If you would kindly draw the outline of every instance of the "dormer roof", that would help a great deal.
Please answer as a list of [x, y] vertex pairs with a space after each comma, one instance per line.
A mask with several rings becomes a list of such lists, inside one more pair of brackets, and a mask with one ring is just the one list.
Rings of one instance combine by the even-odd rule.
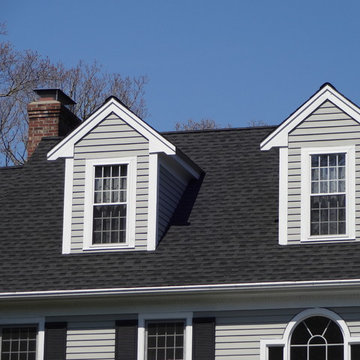
[[150, 126], [127, 108], [126, 106], [115, 97], [109, 97], [102, 106], [98, 109], [85, 121], [81, 125], [65, 138], [48, 153], [48, 160], [55, 160], [59, 158], [71, 158], [74, 154], [74, 145], [102, 121], [106, 117], [113, 113], [125, 121], [130, 126], [147, 139], [149, 140], [149, 153], [164, 153], [168, 155], [176, 155], [176, 147]]
[[335, 87], [329, 83], [324, 83], [317, 92], [313, 95], [284, 121], [268, 136], [264, 139], [260, 145], [260, 150], [269, 150], [274, 147], [288, 147], [288, 134], [310, 115], [322, 104], [326, 101], [330, 101], [346, 113], [360, 124], [360, 108], [353, 103], [343, 95], [337, 91]]

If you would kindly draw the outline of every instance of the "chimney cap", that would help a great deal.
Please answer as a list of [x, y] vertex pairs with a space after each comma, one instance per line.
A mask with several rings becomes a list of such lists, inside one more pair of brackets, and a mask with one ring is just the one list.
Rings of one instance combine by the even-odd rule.
[[34, 89], [34, 91], [40, 98], [50, 98], [54, 100], [56, 100], [60, 102], [64, 105], [73, 105], [77, 103], [73, 100], [61, 90], [59, 89]]

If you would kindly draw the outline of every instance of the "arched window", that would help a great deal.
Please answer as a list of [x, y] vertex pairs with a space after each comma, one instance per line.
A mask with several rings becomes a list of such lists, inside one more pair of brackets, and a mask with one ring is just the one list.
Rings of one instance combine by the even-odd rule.
[[292, 334], [290, 344], [290, 360], [344, 360], [344, 338], [341, 330], [337, 324], [331, 319], [321, 316], [314, 316], [305, 319], [296, 326]]

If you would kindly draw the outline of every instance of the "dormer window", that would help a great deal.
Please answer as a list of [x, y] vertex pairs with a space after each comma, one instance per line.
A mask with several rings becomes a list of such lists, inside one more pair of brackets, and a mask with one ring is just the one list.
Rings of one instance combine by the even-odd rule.
[[122, 164], [120, 165], [105, 165], [95, 166], [94, 193], [93, 222], [93, 244], [126, 243], [126, 223], [128, 202], [127, 189], [127, 174], [128, 164]]
[[355, 211], [354, 207], [355, 191], [355, 149], [353, 145], [346, 147], [310, 148], [303, 148], [301, 152], [301, 219], [302, 241], [314, 241], [351, 240], [355, 238], [355, 227], [354, 223]]
[[130, 248], [134, 246], [135, 238], [135, 210], [136, 206], [135, 202], [136, 182], [136, 157], [131, 158], [86, 160], [86, 183], [85, 204], [84, 239], [84, 250], [89, 250], [125, 248]]
[[346, 234], [346, 178], [345, 174], [346, 170], [346, 153], [339, 154], [327, 154], [311, 155], [311, 223], [310, 236], [342, 234]]

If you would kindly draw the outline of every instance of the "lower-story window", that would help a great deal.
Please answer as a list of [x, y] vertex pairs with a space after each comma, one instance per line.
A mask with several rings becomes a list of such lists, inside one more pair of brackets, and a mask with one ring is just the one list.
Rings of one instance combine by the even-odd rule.
[[344, 342], [342, 332], [336, 323], [330, 319], [320, 316], [315, 316], [306, 319], [297, 325], [291, 337], [290, 352], [290, 360], [343, 360], [344, 356]]
[[352, 336], [346, 323], [339, 315], [327, 309], [317, 308], [303, 311], [292, 319], [286, 328], [282, 339], [265, 339], [260, 341], [261, 347], [261, 360], [360, 360], [360, 337], [354, 337]]
[[168, 321], [164, 322], [160, 321], [154, 322], [147, 322], [146, 331], [146, 360], [184, 360], [184, 337], [185, 325], [183, 321]]
[[36, 360], [36, 349], [37, 327], [3, 327], [1, 331], [1, 360]]

